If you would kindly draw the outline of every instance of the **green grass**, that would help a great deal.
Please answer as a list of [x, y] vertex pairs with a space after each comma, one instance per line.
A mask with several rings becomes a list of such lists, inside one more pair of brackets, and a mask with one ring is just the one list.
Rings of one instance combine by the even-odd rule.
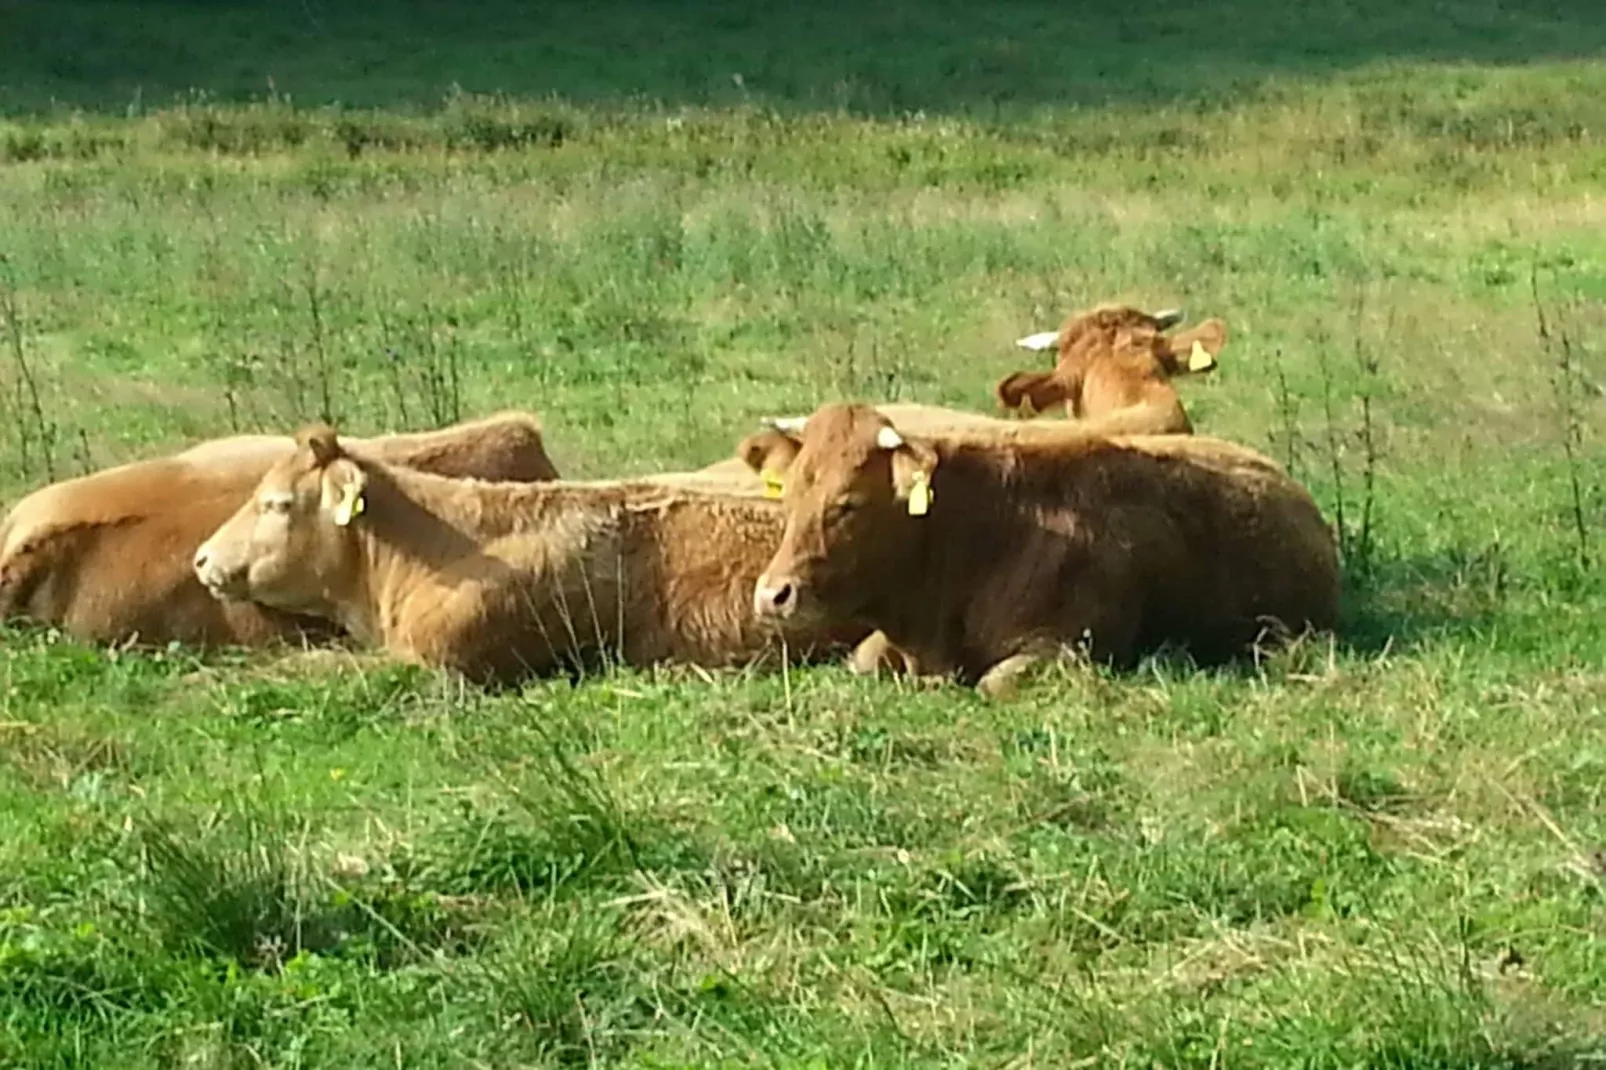
[[[1240, 3], [812, 6], [770, 16], [737, 5], [475, 6], [10, 3], [0, 15], [0, 309], [0, 461], [3, 492], [238, 428], [281, 430], [322, 415], [360, 433], [522, 405], [543, 413], [557, 463], [576, 476], [695, 466], [724, 457], [757, 417], [844, 396], [987, 406], [995, 377], [1021, 365], [1011, 340], [1103, 299], [1223, 316], [1233, 333], [1217, 374], [1183, 388], [1197, 426], [1283, 458], [1346, 527], [1348, 621], [1340, 638], [1207, 674], [1161, 658], [1126, 676], [1053, 668], [1008, 705], [817, 669], [789, 674], [626, 673], [492, 697], [374, 659], [119, 654], [7, 631], [0, 696], [0, 1066], [1574, 1067], [1606, 1056], [1606, 720], [1606, 586], [1601, 583], [1606, 173], [1606, 23], [1586, 4], [1351, 3], [1320, 14]], [[1553, 338], [1538, 337], [1535, 278]]]

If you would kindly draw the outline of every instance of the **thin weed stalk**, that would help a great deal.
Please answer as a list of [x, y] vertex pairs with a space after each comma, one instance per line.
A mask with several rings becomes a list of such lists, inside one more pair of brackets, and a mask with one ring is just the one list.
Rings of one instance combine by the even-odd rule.
[[1291, 391], [1282, 360], [1283, 353], [1280, 346], [1273, 349], [1273, 368], [1276, 384], [1276, 403], [1280, 430], [1273, 433], [1274, 440], [1281, 436], [1285, 467], [1293, 478], [1300, 478], [1301, 457], [1299, 451], [1298, 400]]
[[277, 314], [280, 367], [279, 374], [284, 395], [296, 420], [304, 419], [309, 411], [306, 380], [303, 373], [300, 348], [292, 326], [295, 301], [290, 282], [285, 280], [280, 283], [280, 296], [277, 303]]
[[308, 263], [304, 283], [304, 291], [306, 302], [312, 355], [315, 362], [314, 370], [319, 399], [318, 417], [325, 423], [333, 426], [337, 422], [334, 410], [332, 372], [328, 350], [324, 318], [324, 300], [316, 265]]
[[418, 331], [425, 359], [420, 370], [422, 379], [420, 386], [424, 402], [434, 426], [444, 426], [461, 419], [461, 386], [458, 362], [458, 345], [455, 332], [456, 322], [454, 317], [448, 316], [444, 319], [449, 332], [444, 347], [438, 338], [433, 311], [427, 304], [423, 310], [422, 324]]
[[1346, 504], [1342, 455], [1342, 435], [1335, 410], [1332, 368], [1327, 357], [1327, 341], [1325, 334], [1317, 338], [1316, 352], [1322, 385], [1322, 400], [1326, 438], [1327, 459], [1333, 486], [1335, 522], [1339, 537], [1341, 557], [1349, 561], [1349, 528], [1346, 515]]
[[242, 406], [249, 403], [249, 397], [255, 386], [253, 363], [255, 358], [249, 354], [225, 357], [222, 373], [224, 399], [231, 431], [236, 434], [243, 430]]
[[47, 415], [36, 370], [29, 360], [14, 264], [6, 255], [0, 253], [0, 315], [4, 316], [6, 339], [16, 378], [13, 390], [13, 424], [20, 466], [24, 477], [33, 478], [36, 459], [49, 482], [56, 479], [54, 454], [59, 432], [58, 424]]
[[[1360, 411], [1359, 443], [1362, 451], [1360, 525], [1353, 547], [1354, 562], [1362, 573], [1370, 572], [1373, 560], [1373, 538], [1376, 497], [1376, 478], [1379, 451], [1373, 415], [1373, 399], [1380, 373], [1380, 361], [1375, 351], [1366, 346], [1361, 329], [1362, 303], [1358, 298], [1355, 311], [1354, 353], [1361, 384], [1358, 396]], [[1385, 337], [1392, 336], [1393, 331], [1385, 330]]]
[[1569, 498], [1569, 518], [1575, 545], [1576, 560], [1581, 568], [1589, 570], [1592, 560], [1582, 467], [1579, 457], [1583, 447], [1583, 423], [1579, 401], [1579, 379], [1574, 340], [1564, 324], [1558, 323], [1554, 332], [1540, 295], [1536, 265], [1530, 271], [1530, 285], [1541, 349], [1552, 362], [1551, 384], [1560, 417], [1560, 438], [1567, 475]]
[[405, 344], [399, 336], [399, 330], [381, 306], [376, 312], [380, 338], [385, 360], [386, 380], [394, 399], [399, 419], [399, 426], [404, 428], [410, 426], [407, 393], [404, 378], [404, 358], [401, 349]]
[[87, 433], [83, 427], [78, 427], [77, 432], [77, 438], [75, 443], [77, 467], [80, 475], [89, 475], [94, 469], [90, 445]]

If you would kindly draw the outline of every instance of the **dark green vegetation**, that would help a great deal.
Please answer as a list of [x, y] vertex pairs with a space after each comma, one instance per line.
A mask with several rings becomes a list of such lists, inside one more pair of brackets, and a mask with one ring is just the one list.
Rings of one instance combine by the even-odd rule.
[[1268, 77], [1323, 77], [1377, 62], [1507, 64], [1592, 59], [1606, 46], [1606, 23], [1593, 0], [1459, 0], [1449, 3], [1343, 0], [1315, 7], [1250, 0], [1163, 0], [1139, 5], [1116, 0], [967, 2], [942, 0], [755, 5], [733, 0], [692, 0], [671, 4], [394, 0], [378, 5], [351, 0], [147, 0], [136, 5], [116, 0], [9, 0], [0, 13], [0, 111], [31, 111], [55, 102], [112, 113], [167, 106], [174, 95], [197, 91], [236, 102], [276, 90], [303, 104], [432, 110], [449, 89], [602, 102], [632, 101], [723, 106], [749, 104], [886, 112], [918, 110], [988, 116], [996, 111], [1129, 101], [1225, 104]]
[[[818, 5], [774, 17], [740, 6], [11, 3], [0, 8], [0, 476], [8, 490], [237, 428], [285, 429], [320, 414], [362, 432], [523, 404], [545, 414], [557, 463], [577, 476], [699, 465], [724, 456], [756, 417], [843, 395], [986, 406], [995, 376], [1021, 365], [1010, 341], [1102, 298], [1224, 316], [1234, 334], [1213, 379], [1184, 387], [1197, 427], [1266, 448], [1307, 480], [1344, 530], [1351, 595], [1347, 634], [1240, 670], [1201, 674], [1166, 659], [1126, 677], [1055, 668], [1008, 706], [817, 670], [782, 677], [635, 673], [486, 699], [426, 673], [352, 659], [119, 655], [8, 633], [0, 706], [0, 1064], [59, 1066], [840, 1066], [1565, 1067], [1604, 1053], [1606, 594], [1601, 583], [1606, 180], [1606, 22], [1586, 3], [1257, 5]], [[193, 85], [236, 103], [172, 102]]]

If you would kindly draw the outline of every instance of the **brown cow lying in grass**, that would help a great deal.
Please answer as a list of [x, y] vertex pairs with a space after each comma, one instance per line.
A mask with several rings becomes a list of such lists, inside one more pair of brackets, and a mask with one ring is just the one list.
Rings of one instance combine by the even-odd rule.
[[[1043, 436], [1064, 436], [1065, 424], [1057, 422], [1025, 423], [958, 410], [918, 404], [886, 404], [873, 407], [903, 432], [917, 436], [984, 435], [1001, 441], [1020, 442]], [[788, 417], [768, 420], [769, 426], [744, 438], [738, 446], [736, 459], [703, 470], [708, 473], [719, 467], [721, 478], [728, 478], [722, 467], [737, 464], [748, 470], [748, 480], [762, 483], [772, 496], [779, 496], [786, 472], [798, 452], [798, 438], [808, 418]], [[1176, 429], [1167, 412], [1143, 407], [1111, 413], [1096, 409], [1087, 411], [1075, 428], [1089, 438], [1100, 434], [1191, 432], [1191, 428]], [[913, 663], [878, 631], [863, 639], [848, 662], [851, 669], [860, 674], [909, 668]]]
[[[242, 603], [225, 605], [210, 596], [193, 575], [194, 549], [243, 504], [271, 466], [294, 451], [294, 441], [287, 436], [245, 435], [205, 442], [172, 456], [135, 462], [46, 486], [19, 500], [0, 525], [0, 616], [50, 624], [77, 638], [91, 642], [163, 644], [175, 641], [200, 645], [258, 645], [333, 636], [329, 625]], [[531, 481], [557, 478], [558, 473], [547, 454], [539, 421], [530, 414], [509, 412], [435, 431], [349, 440], [352, 450], [362, 455], [448, 475]]]
[[1181, 321], [1182, 313], [1175, 310], [1152, 315], [1127, 306], [1105, 306], [1071, 316], [1060, 330], [1027, 337], [1018, 343], [1027, 348], [1057, 347], [1058, 359], [1052, 371], [1019, 371], [999, 381], [995, 393], [1002, 408], [1029, 416], [1062, 406], [1070, 417], [1098, 421], [1101, 434], [1191, 433], [1192, 426], [1172, 380], [1176, 376], [1211, 371], [1227, 339], [1225, 324], [1212, 318], [1189, 331], [1169, 336], [1163, 333]]
[[[757, 494], [695, 490], [641, 480], [523, 485], [443, 478], [354, 456], [328, 427], [314, 426], [297, 435], [298, 449], [268, 470], [248, 501], [199, 548], [194, 563], [195, 574], [220, 600], [249, 600], [337, 622], [358, 638], [405, 660], [452, 670], [478, 682], [505, 684], [536, 674], [573, 669], [613, 658], [638, 667], [669, 660], [712, 667], [754, 661], [776, 648], [776, 631], [751, 614], [751, 590], [780, 535], [780, 505]], [[790, 650], [801, 656], [846, 648], [869, 630], [849, 623], [838, 638], [823, 630], [781, 628]]]
[[1232, 657], [1268, 635], [1335, 626], [1340, 583], [1334, 537], [1311, 496], [1267, 457], [1224, 441], [1176, 435], [1107, 439], [1066, 428], [1059, 435], [907, 437], [869, 407], [833, 403], [809, 416], [787, 476], [783, 504], [787, 524], [780, 545], [754, 589], [754, 612], [761, 619], [817, 628], [852, 619], [879, 629], [924, 674], [955, 675], [991, 694], [1005, 693], [1025, 667], [1068, 644], [1086, 643], [1092, 658], [1124, 666], [1167, 641], [1180, 643], [1205, 665]]
[[[795, 453], [794, 441], [785, 429], [800, 430], [807, 417], [781, 417], [765, 420], [767, 426], [743, 438], [736, 448], [736, 456], [691, 473], [667, 473], [644, 477], [655, 482], [663, 482], [681, 486], [723, 487], [762, 492], [768, 497], [779, 498], [785, 472]], [[881, 403], [873, 407], [885, 417], [916, 434], [941, 434], [960, 430], [1019, 435], [1021, 423], [970, 411], [917, 403]], [[884, 668], [895, 670], [907, 667], [906, 659], [879, 632], [863, 636], [847, 662], [855, 673], [868, 674]], [[774, 540], [780, 539], [778, 526]]]

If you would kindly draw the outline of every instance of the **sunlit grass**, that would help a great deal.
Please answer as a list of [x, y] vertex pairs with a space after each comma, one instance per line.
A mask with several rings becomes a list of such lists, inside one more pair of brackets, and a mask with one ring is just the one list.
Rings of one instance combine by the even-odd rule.
[[[1603, 80], [1588, 19], [1475, 4], [1283, 16], [1246, 3], [1203, 14], [1000, 7], [969, 47], [941, 43], [950, 8], [796, 12], [770, 24], [714, 6], [553, 29], [549, 70], [518, 52], [532, 17], [521, 7], [488, 44], [481, 24], [422, 9], [341, 56], [378, 55], [427, 30], [441, 47], [362, 75], [329, 60], [356, 32], [351, 11], [313, 5], [267, 34], [250, 8], [165, 8], [120, 69], [86, 27], [110, 8], [75, 4], [37, 50], [0, 75], [0, 284], [21, 315], [0, 325], [0, 481], [9, 495], [61, 475], [238, 429], [283, 430], [324, 415], [355, 432], [425, 426], [516, 404], [542, 413], [555, 462], [573, 476], [696, 466], [725, 457], [757, 418], [845, 396], [990, 407], [992, 382], [1027, 359], [1011, 343], [1096, 300], [1125, 300], [1224, 318], [1232, 335], [1217, 373], [1181, 386], [1197, 428], [1264, 448], [1310, 484], [1350, 548], [1344, 633], [1254, 665], [1204, 674], [1163, 658], [1128, 676], [1053, 667], [1008, 705], [820, 668], [788, 675], [627, 672], [492, 697], [377, 657], [118, 654], [8, 631], [0, 676], [0, 1064], [63, 1066], [1568, 1066], [1601, 1053], [1605, 598], [1600, 581], [1602, 497]], [[507, 99], [441, 95], [468, 55]], [[774, 49], [735, 86], [721, 41]], [[157, 90], [193, 85], [257, 102], [174, 104]], [[658, 57], [637, 48], [648, 24], [685, 41]], [[257, 64], [281, 71], [276, 99], [261, 99]], [[1371, 471], [1372, 544], [1356, 553]], [[98, 109], [75, 116], [45, 106], [50, 95]], [[260, 56], [222, 47], [252, 32]], [[1053, 51], [1081, 33], [1083, 61]]]

